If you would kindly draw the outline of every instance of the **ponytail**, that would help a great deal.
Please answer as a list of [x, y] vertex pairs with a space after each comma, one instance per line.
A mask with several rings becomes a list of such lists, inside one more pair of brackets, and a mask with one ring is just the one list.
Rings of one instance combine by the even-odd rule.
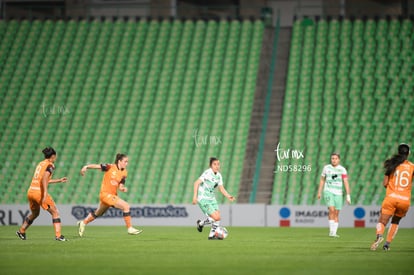
[[390, 158], [385, 161], [384, 164], [385, 175], [389, 176], [390, 175], [394, 172], [397, 167], [407, 159], [410, 152], [410, 147], [406, 144], [400, 144], [398, 148], [398, 153], [394, 155]]

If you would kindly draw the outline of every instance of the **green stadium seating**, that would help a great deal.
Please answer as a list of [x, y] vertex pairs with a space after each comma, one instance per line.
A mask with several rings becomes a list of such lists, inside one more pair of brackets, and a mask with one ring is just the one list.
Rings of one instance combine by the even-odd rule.
[[282, 122], [279, 142], [286, 148], [297, 148], [305, 150], [305, 159], [292, 160], [290, 164], [311, 165], [312, 171], [304, 173], [287, 173], [277, 172], [277, 165], [286, 163], [276, 163], [272, 200], [272, 204], [318, 204], [316, 194], [323, 165], [328, 164], [331, 151], [339, 151], [342, 155], [342, 164], [348, 169], [354, 204], [377, 205], [381, 203], [384, 188], [379, 188], [382, 181], [382, 162], [393, 154], [399, 142], [410, 142], [414, 134], [412, 127], [407, 127], [405, 118], [411, 118], [414, 110], [412, 88], [413, 84], [412, 71], [413, 73], [412, 52], [414, 34], [412, 20], [385, 19], [325, 20], [313, 21], [309, 19], [296, 20], [293, 27]]
[[[236, 194], [239, 188], [256, 82], [264, 25], [262, 21], [241, 20], [171, 20], [127, 19], [36, 20], [20, 20], [0, 21], [0, 95], [1, 99], [0, 148], [5, 154], [1, 155], [2, 182], [13, 183], [0, 185], [0, 203], [26, 203], [26, 191], [36, 164], [42, 159], [41, 150], [46, 146], [54, 146], [58, 153], [55, 177], [69, 176], [69, 183], [53, 185], [49, 190], [58, 203], [74, 203], [96, 204], [103, 173], [90, 171], [82, 178], [79, 172], [83, 164], [113, 162], [117, 152], [128, 153], [129, 159], [127, 186], [130, 192], [119, 195], [131, 203], [190, 203], [192, 199], [192, 184], [207, 167], [210, 156], [217, 156], [222, 160], [224, 180], [230, 193]], [[195, 132], [206, 138], [204, 143], [197, 145], [194, 138]]]

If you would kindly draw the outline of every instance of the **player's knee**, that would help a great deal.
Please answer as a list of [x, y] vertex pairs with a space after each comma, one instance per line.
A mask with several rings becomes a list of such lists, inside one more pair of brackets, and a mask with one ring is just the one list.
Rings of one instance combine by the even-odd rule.
[[54, 218], [55, 218], [59, 216], [59, 212], [57, 208], [55, 207], [50, 207], [48, 211], [52, 216]]
[[130, 208], [129, 204], [127, 204], [125, 205], [123, 210], [125, 211], [123, 212], [130, 212]]
[[386, 226], [390, 218], [390, 216], [386, 215], [381, 215], [378, 221], [378, 222], [384, 224], [382, 225]]
[[216, 221], [220, 221], [221, 217], [220, 218], [220, 213], [219, 212], [215, 212], [211, 215], [211, 219], [212, 218]]

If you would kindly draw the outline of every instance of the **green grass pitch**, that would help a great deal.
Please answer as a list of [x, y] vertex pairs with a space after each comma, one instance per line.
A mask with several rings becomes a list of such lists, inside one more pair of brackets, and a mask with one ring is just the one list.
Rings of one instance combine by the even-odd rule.
[[230, 236], [222, 241], [207, 241], [208, 227], [201, 234], [193, 227], [142, 227], [143, 233], [136, 236], [127, 235], [125, 228], [120, 226], [87, 226], [83, 238], [77, 237], [77, 228], [73, 226], [63, 226], [63, 234], [70, 240], [66, 242], [54, 241], [52, 226], [33, 226], [27, 231], [27, 241], [20, 241], [15, 234], [17, 226], [0, 226], [0, 274], [141, 274], [299, 274], [412, 274], [414, 255], [414, 229], [400, 229], [389, 251], [385, 252], [381, 247], [376, 251], [370, 251], [369, 247], [374, 238], [375, 228], [340, 228], [338, 232], [342, 237], [336, 239], [327, 237], [327, 228], [289, 228], [227, 227]]

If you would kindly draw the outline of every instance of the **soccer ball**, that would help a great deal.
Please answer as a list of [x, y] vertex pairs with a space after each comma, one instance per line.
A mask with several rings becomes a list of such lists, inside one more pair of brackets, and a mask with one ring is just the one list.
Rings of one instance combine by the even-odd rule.
[[228, 232], [226, 228], [224, 227], [218, 227], [215, 231], [215, 237], [219, 239], [223, 239], [227, 238], [228, 234]]

